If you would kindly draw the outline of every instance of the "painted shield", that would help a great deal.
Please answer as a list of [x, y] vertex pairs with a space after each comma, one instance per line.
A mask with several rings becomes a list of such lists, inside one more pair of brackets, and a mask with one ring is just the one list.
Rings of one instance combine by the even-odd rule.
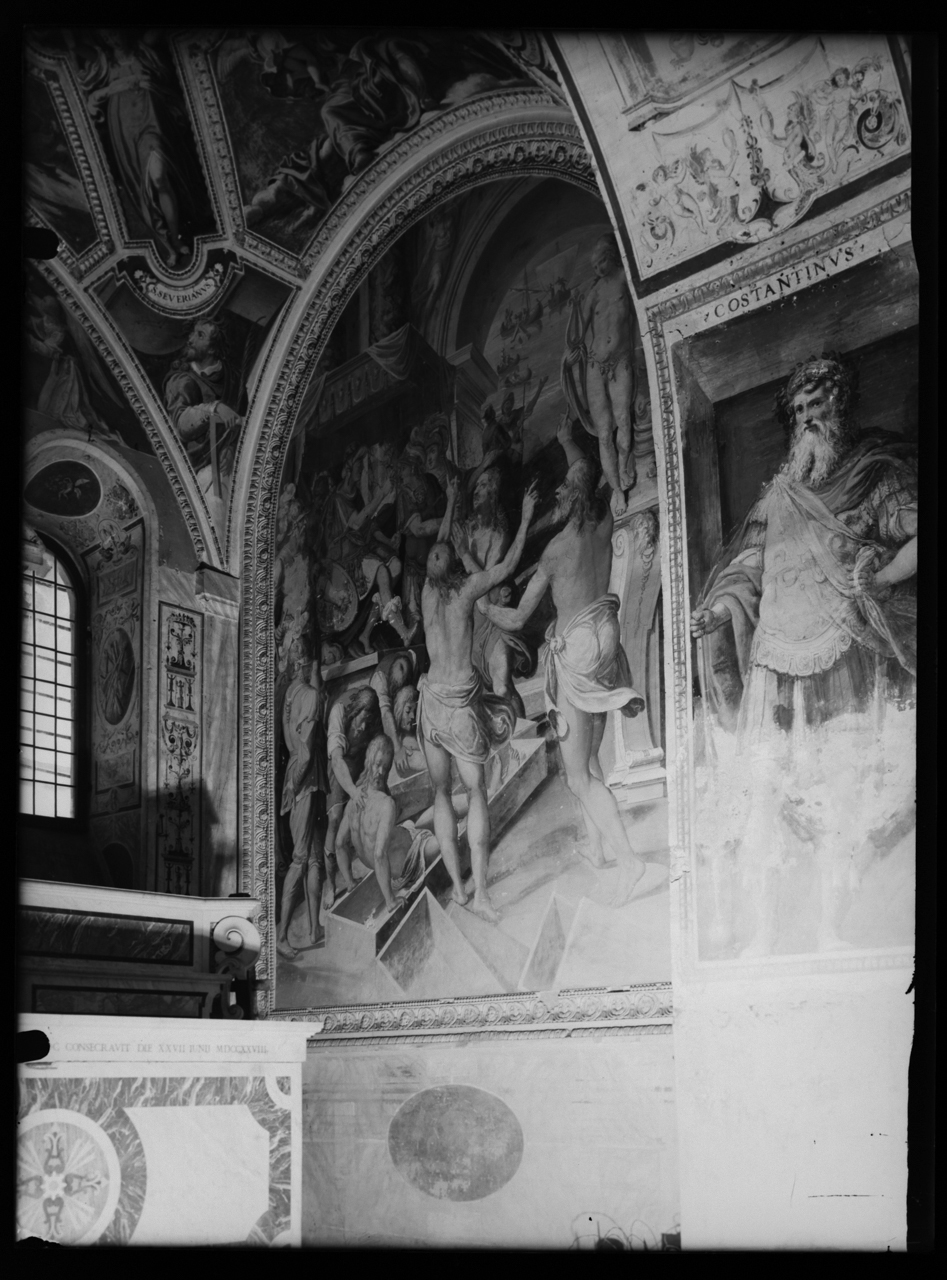
[[358, 594], [350, 576], [338, 562], [332, 562], [320, 573], [317, 584], [316, 613], [323, 634], [330, 634], [342, 631], [354, 621], [359, 601]]

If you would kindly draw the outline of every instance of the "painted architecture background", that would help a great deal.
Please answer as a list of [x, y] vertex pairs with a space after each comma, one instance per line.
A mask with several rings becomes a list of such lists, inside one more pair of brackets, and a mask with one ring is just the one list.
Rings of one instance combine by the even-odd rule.
[[[22, 401], [24, 564], [61, 550], [84, 600], [85, 824], [59, 841], [39, 826], [20, 841], [21, 875], [178, 896], [252, 894], [262, 943], [252, 994], [255, 1017], [320, 1021], [329, 1037], [304, 1074], [304, 1239], [490, 1243], [489, 1207], [505, 1243], [662, 1240], [710, 1181], [704, 1163], [734, 1125], [724, 1090], [700, 1092], [729, 1063], [710, 984], [832, 982], [911, 967], [914, 939], [918, 276], [911, 240], [911, 50], [900, 36], [778, 33], [573, 33], [287, 27], [28, 30], [24, 40], [25, 220], [58, 236], [57, 256], [25, 267]], [[540, 1158], [553, 1111], [534, 1095], [579, 1062], [584, 1075], [551, 1158], [576, 1175], [545, 1190]], [[597, 1047], [471, 1044], [455, 1060], [450, 1035], [518, 1035], [626, 1036]], [[637, 1053], [639, 1123], [622, 1103], [627, 1054]], [[692, 1020], [670, 1051], [671, 1000], [672, 978]], [[595, 1168], [634, 1167], [628, 1186], [593, 1174], [596, 1203], [578, 1201]], [[374, 1196], [399, 1208], [368, 1230], [356, 1211]], [[58, 1125], [60, 1103], [31, 1092], [23, 1111]], [[453, 1112], [486, 1129], [474, 1150], [450, 1126]], [[112, 1012], [107, 993], [92, 991], [67, 1011]], [[684, 1079], [691, 1112], [670, 1114], [668, 1098]], [[806, 1222], [807, 1240], [838, 1242], [830, 1225]], [[856, 1019], [859, 998], [839, 997], [831, 1017]], [[110, 1230], [124, 1239], [135, 1213], [124, 1202]], [[271, 1205], [262, 1237], [286, 1226]], [[589, 1141], [577, 1117], [593, 1095]], [[34, 1124], [34, 1157], [53, 1132]], [[828, 1196], [811, 1164], [811, 1199]], [[377, 1053], [345, 1038], [381, 1037]]]

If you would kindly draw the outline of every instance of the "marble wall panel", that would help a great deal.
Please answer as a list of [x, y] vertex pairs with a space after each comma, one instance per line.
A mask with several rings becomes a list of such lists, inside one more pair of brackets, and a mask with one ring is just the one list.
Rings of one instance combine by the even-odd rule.
[[171, 965], [192, 965], [194, 960], [193, 922], [101, 913], [21, 907], [19, 917], [19, 945], [21, 953], [42, 956], [67, 955], [89, 959], [99, 959]]
[[21, 1029], [43, 1030], [52, 1043], [48, 1057], [20, 1068], [17, 1209], [18, 1235], [59, 1243], [140, 1244], [299, 1244], [300, 1073], [306, 1029], [250, 1024], [238, 1027], [131, 1018], [117, 1024], [109, 1018], [36, 1016], [22, 1019]]

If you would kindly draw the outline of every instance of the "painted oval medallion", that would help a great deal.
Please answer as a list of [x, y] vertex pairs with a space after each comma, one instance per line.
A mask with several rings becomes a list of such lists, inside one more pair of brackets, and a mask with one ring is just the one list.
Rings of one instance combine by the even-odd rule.
[[56, 516], [77, 517], [88, 515], [96, 509], [101, 499], [101, 487], [98, 479], [92, 470], [80, 462], [70, 459], [63, 459], [42, 468], [29, 482], [25, 490], [26, 501], [36, 509]]
[[511, 1180], [520, 1165], [524, 1147], [523, 1132], [515, 1114], [499, 1097], [478, 1088], [464, 1085], [450, 1085], [427, 1089], [406, 1100], [390, 1123], [388, 1139], [389, 1153], [396, 1168], [411, 1185], [434, 1198], [464, 1201], [479, 1200], [501, 1189]]

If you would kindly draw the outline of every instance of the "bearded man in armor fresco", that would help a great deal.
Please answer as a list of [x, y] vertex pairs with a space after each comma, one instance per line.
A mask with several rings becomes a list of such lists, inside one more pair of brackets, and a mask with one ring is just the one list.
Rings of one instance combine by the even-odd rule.
[[[855, 420], [857, 377], [839, 355], [831, 354], [799, 364], [777, 398], [777, 412], [791, 434], [787, 460], [764, 489], [709, 580], [690, 621], [693, 636], [701, 641], [698, 657], [706, 716], [736, 735], [737, 749], [752, 770], [748, 817], [738, 849], [756, 925], [743, 957], [770, 954], [777, 939], [779, 885], [793, 836], [814, 847], [821, 894], [817, 914], [817, 950], [834, 950], [848, 945], [837, 935], [844, 903], [880, 833], [862, 829], [861, 817], [873, 802], [861, 762], [878, 753], [886, 711], [913, 705], [916, 658], [917, 475], [916, 446], [894, 433], [874, 429], [859, 434]], [[851, 773], [850, 785], [862, 794], [848, 794], [840, 779]]]

